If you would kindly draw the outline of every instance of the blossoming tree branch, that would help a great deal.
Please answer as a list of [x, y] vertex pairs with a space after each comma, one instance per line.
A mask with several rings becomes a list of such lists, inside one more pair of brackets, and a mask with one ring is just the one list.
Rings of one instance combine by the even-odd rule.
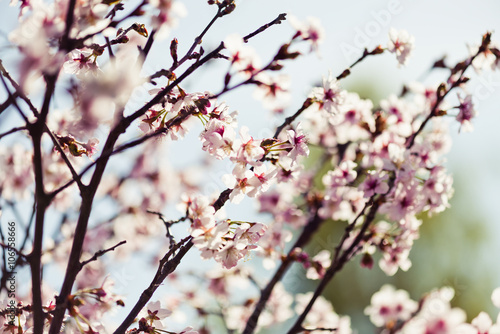
[[[409, 254], [422, 222], [416, 217], [422, 213], [437, 214], [449, 207], [453, 180], [442, 163], [450, 146], [449, 121], [458, 122], [459, 131], [471, 131], [476, 113], [471, 95], [467, 93], [468, 72], [499, 68], [500, 52], [488, 31], [478, 38], [476, 46], [455, 65], [437, 61], [432, 68], [446, 69], [446, 76], [430, 87], [416, 82], [376, 104], [342, 88], [342, 80], [369, 58], [392, 53], [396, 67], [406, 64], [415, 43], [408, 31], [391, 29], [386, 44], [365, 50], [351, 66], [324, 74], [322, 86], [312, 88], [299, 105], [290, 105], [287, 63], [319, 49], [325, 34], [317, 18], [303, 21], [286, 14], [256, 24], [245, 36], [228, 33], [215, 48], [204, 44], [203, 39], [215, 23], [224, 25], [224, 18], [238, 8], [234, 0], [211, 0], [199, 7], [213, 15], [194, 41], [180, 41], [168, 35], [186, 10], [179, 1], [161, 0], [132, 2], [83, 0], [11, 1], [19, 10], [19, 24], [8, 36], [18, 63], [0, 62], [4, 99], [0, 105], [0, 209], [17, 217], [17, 241], [11, 241], [12, 226], [1, 220], [2, 278], [0, 282], [0, 332], [5, 333], [253, 333], [289, 322], [287, 333], [353, 333], [356, 327], [346, 315], [338, 315], [322, 293], [334, 276], [351, 260], [371, 269], [376, 252], [380, 268], [389, 276], [411, 267]], [[363, 312], [382, 333], [500, 333], [500, 325], [483, 312], [467, 324], [465, 311], [449, 306], [454, 290], [445, 287], [428, 293], [419, 300], [412, 300], [407, 292], [386, 284], [376, 293]], [[198, 131], [199, 153], [187, 151], [186, 156], [200, 154], [207, 168], [219, 159], [231, 164], [231, 171], [220, 178], [227, 188], [217, 193], [203, 192], [203, 178], [192, 177], [198, 172], [170, 168], [165, 146], [182, 140], [189, 131]], [[224, 95], [245, 86], [254, 87], [256, 97], [275, 119], [272, 137], [254, 138], [247, 126], [239, 124], [236, 108], [223, 102]], [[136, 300], [114, 293], [112, 271], [120, 267], [134, 273], [134, 257], [153, 267], [150, 278], [128, 280], [129, 288], [142, 291]], [[294, 31], [283, 44], [277, 44], [271, 57], [263, 60], [252, 46], [252, 41], [288, 20]], [[187, 89], [186, 80], [195, 77], [210, 61], [225, 64], [227, 70], [220, 74], [218, 90], [198, 92]], [[306, 250], [314, 234], [325, 224], [343, 224], [345, 231], [334, 247], [311, 254]], [[319, 281], [314, 291], [293, 296], [282, 282], [294, 262], [305, 268], [305, 279]], [[267, 221], [233, 219], [223, 210], [227, 203], [239, 204], [245, 198], [254, 199]], [[154, 44], [167, 38], [171, 39], [164, 61], [152, 72], [143, 67]], [[195, 257], [211, 264], [194, 272], [181, 269]], [[264, 281], [251, 264], [259, 258], [272, 275]], [[312, 146], [320, 153], [305, 167]], [[500, 289], [491, 296], [496, 306], [500, 307]], [[163, 297], [160, 290], [167, 285], [176, 291]], [[118, 322], [109, 320], [116, 309], [122, 316]], [[175, 322], [185, 312], [191, 314], [188, 321]], [[10, 282], [18, 272], [15, 295]], [[174, 206], [180, 209], [175, 217], [167, 207]], [[185, 54], [179, 51], [179, 45], [187, 46]]]

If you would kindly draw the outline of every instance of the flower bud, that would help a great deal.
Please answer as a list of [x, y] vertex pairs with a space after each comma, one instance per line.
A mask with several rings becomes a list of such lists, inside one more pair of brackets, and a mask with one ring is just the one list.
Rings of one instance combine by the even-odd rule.
[[365, 268], [372, 269], [374, 262], [373, 258], [370, 254], [366, 253], [364, 253], [362, 258], [361, 261], [361, 267]]

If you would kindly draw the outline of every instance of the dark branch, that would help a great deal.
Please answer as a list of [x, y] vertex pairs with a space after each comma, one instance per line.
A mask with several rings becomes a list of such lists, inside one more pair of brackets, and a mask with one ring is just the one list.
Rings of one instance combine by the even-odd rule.
[[[323, 278], [322, 278], [308, 304], [305, 309], [300, 315], [294, 324], [288, 332], [288, 334], [296, 334], [303, 330], [302, 325], [308, 313], [309, 313], [318, 297], [320, 296], [328, 284], [337, 272], [341, 270], [345, 264], [353, 254], [357, 247], [364, 237], [366, 231], [375, 218], [376, 213], [385, 199], [385, 195], [381, 195], [378, 199], [369, 201], [351, 224], [355, 225], [357, 220], [361, 217], [369, 206], [372, 206], [366, 215], [365, 220], [352, 244], [344, 251], [340, 257], [334, 256], [330, 266], [327, 270]], [[342, 238], [341, 245], [345, 242], [346, 238]]]
[[262, 26], [253, 32], [243, 37], [244, 42], [248, 42], [249, 39], [255, 36], [264, 31], [272, 26], [277, 24], [281, 24], [282, 21], [286, 20], [286, 13], [281, 13], [277, 18], [270, 22]]
[[271, 279], [261, 293], [259, 300], [255, 306], [254, 310], [247, 322], [243, 334], [250, 334], [254, 332], [257, 326], [259, 317], [264, 310], [266, 304], [270, 297], [275, 286], [283, 277], [290, 266], [295, 261], [293, 256], [297, 248], [303, 248], [308, 243], [312, 236], [318, 229], [324, 220], [320, 218], [316, 210], [312, 217], [302, 231], [295, 243], [289, 251], [286, 257], [283, 259], [281, 264]]
[[[16, 92], [11, 96], [15, 97], [19, 96], [29, 107], [35, 116], [38, 116], [39, 113], [37, 109], [33, 104], [29, 98], [24, 94], [22, 89], [19, 85], [10, 75], [3, 65], [1, 59], [0, 62], [0, 72], [1, 70], [3, 76], [9, 81], [14, 88]], [[11, 102], [14, 103], [14, 101]]]

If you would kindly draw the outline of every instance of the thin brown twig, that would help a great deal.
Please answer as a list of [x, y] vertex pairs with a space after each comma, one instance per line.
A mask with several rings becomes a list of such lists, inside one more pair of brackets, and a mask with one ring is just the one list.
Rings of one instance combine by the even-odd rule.
[[14, 99], [14, 95], [11, 93], [9, 88], [6, 82], [5, 81], [4, 76], [3, 74], [0, 78], [5, 89], [9, 97], [9, 98], [14, 106], [18, 111], [20, 115], [27, 124], [29, 121], [28, 119], [22, 110], [17, 103], [15, 97]]
[[141, 49], [141, 61], [143, 64], [148, 55], [153, 45], [155, 36], [157, 31], [156, 30], [152, 30], [145, 45], [143, 49]]
[[111, 46], [109, 37], [106, 36], [105, 38], [106, 46], [108, 50], [108, 52], [110, 59], [116, 58], [115, 57], [115, 56], [112, 49], [112, 46]]
[[[200, 34], [195, 39], [189, 49], [182, 58], [178, 62], [175, 58], [170, 68], [167, 70], [164, 69], [157, 72], [156, 75], [151, 76], [151, 79], [163, 75], [166, 73], [172, 73], [187, 60], [192, 59], [192, 56], [195, 49], [201, 42], [205, 35], [217, 20], [222, 16], [221, 14], [224, 7], [221, 6], [215, 15]], [[144, 59], [151, 49], [154, 38], [155, 32], [157, 31], [153, 30], [143, 50], [140, 51], [143, 56]]]
[[[0, 70], [2, 74], [11, 84], [14, 87], [15, 91], [15, 93], [11, 95], [15, 97], [19, 96], [28, 106], [35, 116], [38, 116], [39, 112], [28, 97], [25, 95], [22, 89], [18, 83], [14, 80], [10, 74], [5, 68], [3, 65], [2, 61], [0, 59]], [[14, 103], [14, 100], [11, 101]]]
[[316, 328], [303, 328], [304, 331], [310, 332], [319, 331], [324, 331], [335, 332], [339, 329], [337, 328], [329, 328], [320, 327]]
[[286, 20], [286, 13], [280, 13], [277, 18], [270, 22], [262, 26], [253, 32], [243, 37], [244, 42], [248, 42], [248, 40], [264, 31], [270, 27], [277, 24], [281, 24], [282, 21]]
[[273, 138], [277, 139], [282, 130], [291, 124], [296, 118], [300, 116], [302, 112], [308, 108], [310, 107], [313, 102], [311, 98], [307, 98], [304, 102], [302, 106], [291, 116], [287, 117], [283, 123], [279, 126], [278, 127], [273, 137]]
[[17, 93], [16, 92], [11, 95], [9, 95], [5, 101], [0, 106], [0, 114], [6, 110], [7, 110], [10, 105], [12, 104], [13, 100], [17, 97]]
[[33, 203], [32, 211], [30, 219], [26, 227], [25, 228], [25, 234], [24, 239], [21, 245], [20, 250], [21, 251], [23, 251], [29, 239], [30, 233], [29, 233], [33, 224], [34, 224], [36, 211], [36, 203]]
[[9, 246], [9, 245], [2, 242], [0, 242], [0, 247], [7, 250], [11, 250], [15, 252], [17, 256], [21, 257], [27, 260], [28, 256], [17, 249], [13, 247]]
[[171, 226], [177, 223], [179, 223], [188, 219], [187, 212], [185, 216], [180, 218], [176, 220], [166, 220], [163, 214], [159, 212], [148, 210], [145, 212], [152, 214], [159, 216], [158, 217], [163, 223], [166, 229], [166, 236], [172, 244], [175, 244], [175, 240], [170, 230]]
[[[80, 189], [80, 193], [84, 189], [85, 185], [83, 183], [81, 179], [81, 176], [77, 173], [63, 149], [58, 140], [54, 134], [48, 127], [49, 126], [45, 125], [45, 132], [48, 134], [57, 150], [61, 156], [66, 165], [70, 171], [73, 180], [77, 183], [78, 187]], [[55, 198], [55, 194], [51, 193], [53, 194], [50, 194], [51, 198]]]
[[113, 251], [118, 247], [126, 243], [126, 240], [123, 240], [111, 247], [106, 249], [97, 251], [91, 258], [85, 261], [81, 262], [81, 268], [82, 268], [87, 264], [91, 262], [95, 261], [100, 257], [104, 255], [104, 254], [108, 252]]
[[[439, 86], [436, 92], [437, 97], [435, 102], [429, 114], [425, 119], [417, 130], [407, 138], [406, 143], [407, 150], [412, 147], [416, 138], [423, 130], [432, 117], [437, 116], [438, 107], [444, 99], [453, 89], [457, 87], [462, 83], [462, 79], [464, 75], [466, 70], [471, 66], [474, 59], [482, 52], [480, 47], [476, 54], [470, 57], [465, 61], [465, 65], [460, 71], [459, 78], [455, 80], [451, 86], [443, 92], [441, 94], [441, 86]], [[454, 74], [453, 70], [448, 79], [449, 81], [455, 73]]]
[[[173, 67], [177, 68], [189, 59], [190, 59], [196, 47], [200, 44], [203, 39], [205, 35], [217, 20], [221, 17], [221, 12], [222, 14], [223, 7], [219, 7], [217, 12], [211, 20], [200, 34], [196, 37], [188, 51], [184, 56], [183, 58], [182, 58], [177, 62], [174, 61]], [[173, 70], [172, 67], [171, 70]]]
[[6, 136], [17, 132], [22, 131], [27, 129], [26, 126], [23, 126], [19, 127], [15, 127], [5, 132], [0, 134], [0, 139]]

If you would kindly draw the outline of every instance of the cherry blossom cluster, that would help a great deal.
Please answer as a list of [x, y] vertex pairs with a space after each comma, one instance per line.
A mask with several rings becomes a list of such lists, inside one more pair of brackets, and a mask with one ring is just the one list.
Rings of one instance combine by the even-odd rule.
[[[488, 333], [500, 333], [500, 316], [494, 324], [487, 312], [482, 312], [473, 319], [470, 324], [466, 322], [466, 314], [462, 309], [451, 307], [450, 302], [453, 298], [455, 293], [452, 288], [446, 287], [432, 291], [421, 298], [418, 302], [411, 299], [408, 293], [403, 290], [396, 290], [392, 285], [385, 285], [372, 296], [371, 303], [365, 310], [365, 314], [369, 316], [372, 323], [381, 329], [381, 333], [454, 333], [465, 334]], [[491, 298], [494, 305], [498, 308], [500, 304], [499, 296], [500, 291], [497, 287], [493, 292]]]
[[[330, 76], [323, 81], [323, 87], [314, 88], [310, 96], [312, 106], [306, 109], [304, 126], [307, 132], [315, 132], [308, 142], [324, 148], [331, 153], [331, 164], [336, 167], [325, 174], [322, 179], [323, 192], [321, 209], [317, 210], [321, 218], [354, 222], [369, 202], [377, 199], [381, 200], [379, 212], [397, 225], [380, 222], [371, 226], [370, 236], [364, 239], [360, 245], [366, 254], [371, 254], [376, 246], [385, 254], [380, 265], [386, 273], [393, 275], [399, 267], [405, 270], [409, 269], [408, 254], [414, 239], [418, 238], [418, 227], [421, 223], [414, 218], [421, 212], [438, 213], [449, 207], [449, 199], [453, 193], [452, 180], [442, 165], [446, 153], [450, 146], [447, 124], [440, 118], [432, 119], [432, 127], [416, 133], [429, 115], [429, 109], [434, 103], [435, 96], [427, 96], [420, 90], [412, 89], [404, 96], [399, 97], [392, 95], [380, 102], [380, 107], [375, 110], [371, 101], [362, 99], [356, 94], [341, 90], [338, 81]], [[354, 230], [344, 247], [349, 248], [349, 240], [356, 238], [358, 231]], [[357, 224], [362, 225], [361, 219]]]
[[228, 269], [235, 267], [240, 259], [244, 258], [250, 250], [257, 248], [257, 243], [266, 230], [266, 226], [260, 223], [256, 223], [242, 222], [227, 220], [217, 222], [214, 216], [215, 210], [213, 206], [209, 204], [208, 199], [204, 197], [197, 197], [187, 202], [187, 208], [188, 216], [192, 222], [190, 229], [190, 234], [193, 238], [193, 243], [201, 252], [201, 257], [205, 259], [213, 258], [218, 262]]
[[[319, 49], [326, 36], [319, 19], [290, 17], [291, 37], [276, 48], [276, 53], [266, 63], [248, 41], [286, 19], [285, 13], [246, 36], [231, 34], [222, 37], [220, 45], [205, 52], [203, 38], [214, 23], [237, 9], [235, 0], [207, 1], [215, 15], [183, 55], [178, 50], [179, 41], [174, 37], [169, 46], [170, 66], [149, 74], [143, 67], [155, 41], [166, 38], [187, 11], [179, 1], [160, 0], [131, 3], [107, 0], [57, 0], [48, 4], [40, 0], [11, 2], [19, 7], [19, 26], [8, 35], [18, 54], [18, 71], [9, 72], [0, 61], [0, 73], [8, 97], [0, 111], [16, 113], [20, 122], [0, 134], [0, 184], [0, 208], [9, 208], [20, 221], [28, 214], [22, 242], [16, 250], [16, 271], [28, 266], [32, 281], [18, 293], [13, 322], [9, 319], [3, 279], [0, 288], [0, 333], [165, 333], [192, 334], [222, 331], [250, 333], [295, 321], [288, 333], [354, 333], [349, 316], [337, 314], [331, 303], [320, 294], [335, 274], [358, 254], [362, 267], [373, 268], [375, 257], [380, 256], [379, 267], [389, 276], [411, 267], [410, 252], [421, 227], [420, 213], [438, 214], [450, 206], [453, 180], [443, 165], [450, 146], [448, 115], [458, 121], [458, 131], [472, 131], [477, 112], [467, 86], [466, 72], [471, 66], [478, 72], [499, 67], [500, 51], [488, 32], [465, 60], [453, 66], [441, 62], [434, 65], [448, 70], [449, 77], [436, 85], [409, 84], [400, 95], [391, 94], [377, 104], [343, 88], [342, 81], [365, 59], [391, 52], [401, 67], [409, 61], [415, 41], [407, 31], [390, 29], [386, 45], [364, 50], [360, 58], [337, 76], [329, 72], [318, 87], [312, 87], [294, 114], [282, 119], [292, 104], [290, 79], [284, 72], [287, 62]], [[387, 285], [374, 295], [364, 314], [384, 333], [500, 333], [500, 325], [483, 312], [467, 325], [464, 311], [449, 306], [454, 292], [449, 288], [432, 291], [418, 302], [411, 300], [408, 293]], [[246, 85], [255, 87], [253, 96], [276, 118], [274, 136], [254, 139], [248, 126], [238, 124], [238, 114], [221, 96]], [[198, 138], [202, 164], [178, 170], [172, 166], [167, 146], [182, 140], [197, 124], [200, 128]], [[226, 63], [228, 70], [221, 75], [222, 89], [190, 92], [182, 82], [211, 60]], [[304, 268], [304, 279], [319, 281], [315, 291], [293, 295], [282, 281], [293, 262]], [[224, 211], [225, 203], [239, 204], [246, 198], [255, 199], [262, 221], [229, 218]], [[309, 241], [322, 225], [341, 224], [346, 230], [333, 245], [314, 249]], [[216, 179], [228, 188], [215, 194], [203, 191], [210, 165], [225, 159], [231, 171]], [[140, 269], [128, 275], [122, 272], [138, 258], [155, 272], [149, 284], [138, 280]], [[145, 290], [136, 301], [113, 292], [117, 283]], [[184, 269], [188, 256], [200, 257], [209, 268]], [[248, 265], [254, 254], [261, 258], [266, 275]], [[109, 320], [116, 308], [129, 312], [116, 324]], [[166, 286], [175, 287], [177, 293], [163, 297], [157, 292]], [[492, 296], [494, 304], [500, 308], [499, 290]], [[181, 216], [172, 217], [172, 207], [180, 208]], [[8, 250], [0, 232], [2, 255]], [[56, 285], [46, 277], [61, 276]], [[1, 276], [9, 275], [4, 264]]]

